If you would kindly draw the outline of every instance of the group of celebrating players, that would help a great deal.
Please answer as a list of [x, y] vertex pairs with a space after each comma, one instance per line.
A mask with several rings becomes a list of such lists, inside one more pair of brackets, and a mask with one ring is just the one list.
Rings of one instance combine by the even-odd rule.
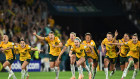
[[[78, 79], [82, 79], [84, 78], [83, 69], [84, 68], [88, 71], [89, 79], [95, 79], [96, 71], [98, 63], [99, 56], [97, 51], [95, 42], [92, 40], [92, 36], [90, 33], [86, 33], [85, 36], [85, 40], [82, 42], [80, 38], [76, 37], [76, 33], [72, 32], [70, 33], [70, 37], [67, 41], [64, 47], [60, 40], [60, 39], [53, 34], [55, 33], [51, 31], [47, 37], [43, 37], [36, 34], [36, 32], [32, 33], [41, 41], [45, 41], [49, 44], [50, 48], [49, 56], [50, 66], [50, 70], [55, 72], [56, 74], [56, 79], [59, 79], [59, 65], [61, 61], [61, 55], [63, 54], [67, 47], [69, 47], [71, 48], [69, 52], [70, 62], [70, 64], [72, 75], [71, 79], [76, 79], [75, 74], [75, 63], [76, 61], [76, 66], [78, 69], [79, 75]], [[110, 70], [112, 70], [110, 74], [111, 77], [115, 72], [116, 70], [115, 66], [117, 59], [118, 55], [120, 55], [120, 62], [122, 72], [123, 70], [122, 78], [120, 79], [124, 79], [126, 76], [129, 68], [133, 65], [134, 65], [134, 72], [132, 78], [133, 79], [135, 79], [139, 69], [139, 61], [140, 45], [140, 41], [138, 40], [138, 36], [136, 33], [132, 35], [132, 37], [130, 40], [129, 35], [130, 34], [125, 33], [122, 39], [118, 40], [116, 40], [117, 35], [118, 37], [118, 33], [116, 30], [114, 35], [110, 32], [107, 33], [106, 38], [102, 41], [101, 45], [102, 49], [102, 52], [106, 52], [106, 55], [104, 59], [104, 70], [106, 77], [106, 79], [110, 79], [108, 77], [108, 66], [110, 62]], [[6, 61], [4, 62], [3, 67], [7, 70], [9, 74], [8, 79], [12, 78], [13, 76], [13, 79], [16, 79], [16, 77], [11, 69], [11, 65], [13, 62], [15, 58], [15, 54], [20, 54], [21, 68], [21, 79], [25, 79], [24, 78], [28, 79], [29, 77], [28, 71], [27, 71], [26, 67], [30, 62], [31, 57], [30, 52], [31, 51], [37, 51], [41, 52], [42, 50], [37, 49], [29, 46], [29, 45], [25, 43], [24, 39], [22, 38], [19, 43], [13, 43], [8, 41], [8, 36], [6, 35], [3, 36], [3, 41], [1, 41], [0, 46], [1, 47], [0, 50], [5, 53], [6, 57]], [[86, 60], [88, 60], [89, 66], [86, 65]], [[117, 53], [116, 48], [117, 46], [119, 50]], [[62, 46], [64, 48], [61, 50]]]

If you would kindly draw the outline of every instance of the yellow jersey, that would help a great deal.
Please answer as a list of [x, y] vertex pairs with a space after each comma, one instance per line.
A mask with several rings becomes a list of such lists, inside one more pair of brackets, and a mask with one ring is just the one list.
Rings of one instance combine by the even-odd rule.
[[[94, 49], [93, 48], [93, 53], [95, 54], [93, 54], [90, 52], [86, 52], [86, 55], [92, 57], [93, 59], [97, 59], [98, 57]], [[83, 43], [86, 44], [88, 44], [92, 46], [92, 47], [96, 47], [96, 45], [94, 41], [92, 40], [91, 39], [90, 43], [87, 43], [84, 39]], [[89, 47], [85, 49], [86, 51], [91, 50]]]
[[106, 55], [110, 57], [108, 58], [116, 58], [117, 57], [116, 50], [116, 45], [109, 45], [109, 44], [114, 42], [112, 41], [108, 41], [108, 39], [106, 37], [102, 42], [102, 44], [106, 46]]
[[135, 44], [131, 41], [133, 40], [129, 41], [129, 42], [125, 44], [128, 45], [130, 50], [127, 55], [127, 56], [131, 56], [135, 58], [139, 59], [140, 47], [140, 41], [139, 41]]
[[65, 45], [66, 47], [74, 45], [74, 43], [75, 42], [71, 41], [71, 39], [68, 39]]
[[[15, 55], [14, 57], [14, 53], [12, 49], [8, 49], [10, 50], [6, 50], [4, 51], [6, 58], [6, 60], [9, 60], [14, 59]], [[12, 42], [8, 42], [6, 45], [3, 41], [0, 43], [0, 47], [5, 49], [6, 48], [14, 46], [14, 43]]]
[[72, 51], [76, 53], [76, 57], [78, 58], [85, 57], [85, 49], [88, 47], [86, 45], [80, 44], [80, 47], [76, 47], [74, 44], [71, 48], [71, 52]]
[[14, 49], [16, 49], [20, 55], [20, 61], [26, 61], [27, 59], [31, 59], [30, 50], [31, 52], [31, 47], [30, 46], [26, 44], [25, 48], [22, 48], [19, 44], [18, 46], [14, 46]]
[[[122, 45], [120, 49], [121, 49], [120, 54], [121, 57], [127, 57], [127, 53], [129, 52], [129, 47], [126, 45]], [[119, 43], [125, 43], [124, 39], [120, 39], [122, 40], [119, 40]]]
[[45, 37], [45, 41], [47, 41], [50, 47], [50, 53], [48, 53], [54, 56], [59, 56], [60, 52], [61, 52], [61, 48], [59, 47], [53, 47], [54, 44], [55, 46], [59, 45], [60, 41], [61, 42], [59, 38], [57, 37], [56, 36], [52, 42], [52, 39], [51, 41], [49, 37]]

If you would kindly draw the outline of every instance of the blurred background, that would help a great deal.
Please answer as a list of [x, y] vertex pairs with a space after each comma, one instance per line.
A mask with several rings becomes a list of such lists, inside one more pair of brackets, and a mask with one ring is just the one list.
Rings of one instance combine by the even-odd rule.
[[[18, 43], [21, 37], [25, 37], [26, 43], [30, 45], [39, 49], [43, 49], [45, 51], [39, 55], [37, 51], [35, 52], [31, 52], [32, 54], [32, 58], [33, 64], [39, 64], [34, 67], [31, 64], [30, 67], [31, 71], [35, 71], [35, 67], [38, 71], [49, 71], [49, 62], [48, 57], [49, 47], [47, 43], [45, 42], [41, 42], [32, 34], [34, 30], [36, 30], [38, 35], [45, 36], [47, 36], [50, 31], [54, 31], [56, 36], [60, 37], [61, 40], [64, 45], [69, 37], [69, 33], [72, 32], [76, 32], [77, 36], [84, 40], [84, 35], [87, 31], [91, 33], [96, 44], [98, 49], [98, 53], [99, 53], [101, 59], [99, 65], [98, 70], [102, 70], [103, 66], [103, 62], [102, 61], [105, 55], [105, 54], [101, 52], [101, 48], [100, 45], [102, 40], [106, 37], [106, 33], [108, 32], [112, 32], [113, 34], [117, 29], [119, 33], [117, 40], [122, 38], [124, 33], [129, 33], [130, 35], [134, 33], [138, 33], [139, 36], [140, 32], [140, 0], [1, 0], [0, 3], [0, 40], [2, 40], [2, 35], [6, 34], [10, 37], [9, 40], [13, 42]], [[62, 71], [70, 70], [69, 64], [69, 58], [68, 53], [69, 49], [67, 49], [63, 55], [62, 57], [62, 61], [60, 66]], [[18, 57], [19, 59], [19, 54], [15, 57], [17, 58], [15, 62], [12, 66], [14, 71], [19, 71], [17, 70], [21, 68], [20, 67], [16, 65], [19, 64]], [[0, 53], [0, 71], [4, 71], [3, 67], [2, 69], [2, 64], [5, 60], [5, 55], [2, 53]], [[116, 65], [117, 69], [120, 69], [119, 64]]]

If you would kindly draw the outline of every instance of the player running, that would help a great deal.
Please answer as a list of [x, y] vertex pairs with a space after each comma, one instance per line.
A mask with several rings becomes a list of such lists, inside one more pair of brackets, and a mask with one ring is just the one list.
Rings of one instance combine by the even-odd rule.
[[[91, 79], [91, 73], [90, 70], [87, 65], [86, 65], [85, 60], [87, 60], [85, 59], [85, 49], [89, 47], [91, 50], [92, 51], [93, 48], [91, 46], [88, 45], [81, 44], [81, 40], [77, 36], [76, 39], [74, 40], [74, 45], [71, 47], [71, 50], [70, 50], [69, 55], [71, 58], [73, 55], [72, 54], [74, 51], [76, 55], [76, 64], [78, 68], [78, 72], [79, 72], [79, 78], [78, 79], [83, 79], [83, 73], [82, 73], [82, 69], [81, 68], [83, 67], [84, 68], [88, 71], [88, 74], [89, 74], [89, 79]], [[81, 66], [83, 66], [81, 67]]]
[[125, 67], [125, 71], [124, 69], [122, 77], [121, 79], [125, 79], [123, 78], [126, 77], [127, 73], [129, 68], [134, 65], [134, 69], [135, 67], [133, 74], [132, 79], [136, 79], [135, 78], [138, 72], [139, 68], [139, 60], [140, 46], [140, 41], [138, 39], [138, 35], [136, 33], [132, 36], [132, 40], [131, 40], [126, 43], [115, 43], [113, 44], [120, 45], [125, 45], [129, 46], [129, 50], [130, 49], [127, 55], [129, 63], [127, 67], [126, 69]]
[[[67, 41], [64, 47], [59, 55], [57, 60], [59, 61], [60, 59], [62, 54], [63, 54], [66, 49], [66, 48], [70, 46], [70, 49], [73, 44], [74, 46], [74, 41], [76, 37], [76, 33], [72, 32], [70, 34], [70, 37]], [[75, 56], [74, 52], [70, 58], [70, 64], [72, 75], [71, 79], [75, 79], [75, 66], [74, 66], [76, 59], [76, 54]]]
[[[119, 53], [118, 53], [120, 56], [120, 63], [121, 71], [125, 71], [123, 70], [127, 67], [128, 63], [127, 53], [129, 52], [129, 47], [126, 45], [121, 45], [123, 46], [119, 46]], [[125, 33], [122, 39], [118, 41], [120, 42], [118, 43], [125, 43], [129, 41], [130, 39], [129, 38], [129, 34]]]
[[60, 61], [58, 62], [56, 61], [61, 51], [61, 47], [63, 46], [59, 38], [54, 36], [54, 32], [51, 31], [49, 34], [50, 35], [46, 37], [42, 37], [36, 34], [36, 32], [32, 33], [40, 40], [45, 41], [49, 44], [50, 48], [49, 57], [50, 57], [49, 62], [50, 60], [50, 67], [51, 71], [55, 71], [56, 73], [56, 79], [60, 78], [59, 77], [59, 67]]
[[25, 76], [26, 78], [27, 79], [29, 78], [29, 76], [28, 72], [26, 68], [29, 63], [30, 63], [31, 57], [30, 51], [39, 51], [39, 53], [43, 50], [39, 50], [35, 48], [30, 47], [29, 45], [25, 43], [24, 39], [21, 39], [19, 44], [16, 46], [10, 48], [17, 50], [15, 51], [19, 51], [18, 52], [20, 55], [21, 69], [22, 69], [21, 72], [21, 79], [24, 79]]
[[117, 42], [116, 39], [116, 38], [118, 34], [117, 30], [115, 33], [115, 35], [113, 39], [113, 34], [110, 32], [107, 33], [107, 38], [104, 39], [101, 44], [102, 50], [104, 53], [106, 48], [106, 55], [104, 61], [104, 69], [106, 77], [106, 79], [108, 79], [108, 66], [110, 62], [110, 66], [112, 70], [112, 72], [110, 74], [111, 77], [115, 72], [116, 71], [115, 67], [115, 64], [117, 60], [116, 61], [117, 55], [115, 47], [116, 49], [116, 45], [108, 45], [111, 43]]
[[9, 41], [9, 37], [6, 35], [3, 36], [3, 41], [1, 41], [0, 46], [1, 47], [0, 50], [5, 54], [6, 58], [6, 60], [3, 64], [4, 69], [8, 71], [9, 74], [8, 79], [11, 79], [13, 76], [13, 79], [17, 79], [14, 74], [12, 70], [11, 69], [11, 65], [14, 61], [15, 59], [15, 55], [12, 49], [8, 49], [6, 48], [14, 46], [14, 43], [10, 42]]
[[[90, 70], [93, 75], [92, 77], [92, 79], [94, 79], [95, 78], [96, 72], [97, 71], [96, 68], [98, 64], [98, 52], [97, 51], [95, 42], [92, 40], [92, 37], [90, 33], [87, 33], [85, 34], [85, 40], [83, 41], [83, 44], [88, 44], [88, 45], [91, 45], [94, 49], [93, 49], [93, 53], [91, 52], [90, 48], [88, 48], [86, 49], [86, 58], [88, 59], [89, 66]], [[94, 73], [93, 73], [94, 70]], [[93, 53], [95, 53], [93, 54]]]

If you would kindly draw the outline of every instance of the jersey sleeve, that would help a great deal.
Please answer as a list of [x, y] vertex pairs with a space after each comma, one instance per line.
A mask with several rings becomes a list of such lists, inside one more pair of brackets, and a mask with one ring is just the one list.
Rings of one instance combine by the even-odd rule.
[[69, 41], [68, 39], [65, 45], [67, 48], [69, 45]]
[[48, 37], [44, 37], [45, 41], [48, 42], [49, 40], [49, 38]]
[[96, 45], [94, 41], [93, 40], [90, 44], [92, 45], [90, 46], [95, 46], [96, 48]]
[[31, 50], [31, 46], [28, 45], [27, 48], [29, 50]]
[[57, 36], [56, 39], [57, 43], [60, 43], [61, 42], [59, 38]]
[[0, 47], [2, 47], [2, 42], [0, 42]]
[[105, 45], [105, 39], [104, 39], [101, 44]]
[[74, 51], [74, 46], [72, 46], [70, 50], [73, 51]]

